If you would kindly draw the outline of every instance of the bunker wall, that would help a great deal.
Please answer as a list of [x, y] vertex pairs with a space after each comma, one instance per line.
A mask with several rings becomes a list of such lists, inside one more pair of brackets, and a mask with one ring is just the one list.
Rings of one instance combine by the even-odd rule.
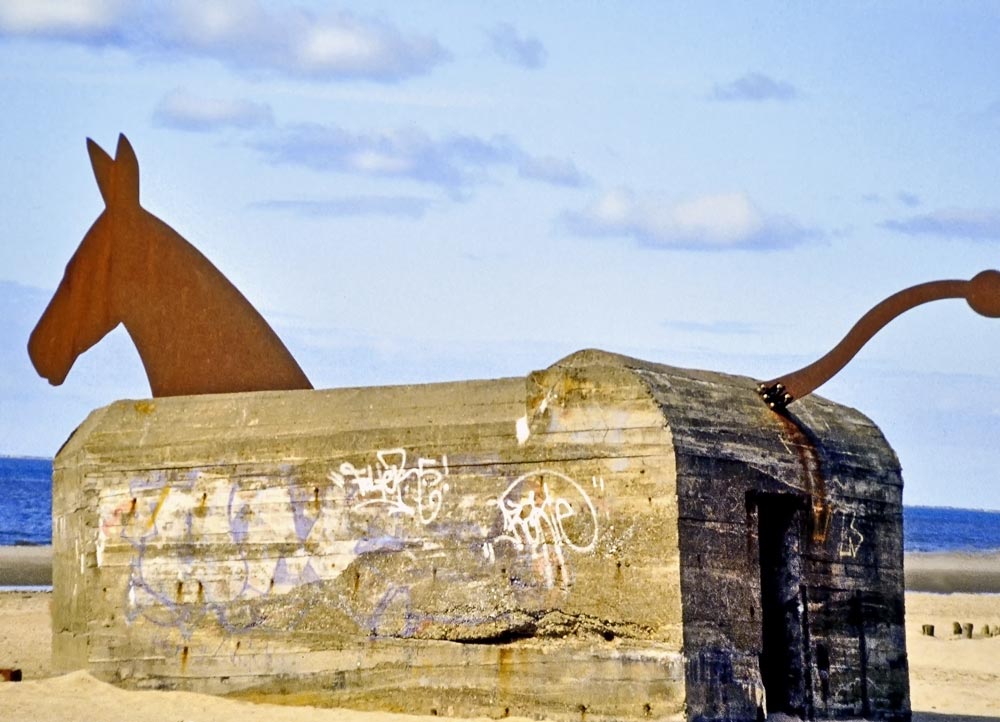
[[521, 379], [399, 387], [205, 396], [119, 402], [93, 413], [56, 457], [54, 485], [54, 665], [62, 671], [79, 668], [126, 687], [180, 689], [318, 704], [460, 715], [542, 715], [555, 719], [669, 719], [684, 715], [684, 687], [675, 468], [669, 434], [643, 383], [622, 367], [556, 367]]
[[909, 698], [903, 621], [901, 480], [898, 461], [878, 429], [859, 413], [818, 398], [802, 399], [784, 416], [766, 409], [748, 378], [668, 367], [597, 351], [582, 351], [526, 378], [420, 386], [232, 395], [121, 402], [93, 413], [55, 460], [54, 662], [61, 669], [83, 668], [124, 686], [178, 688], [296, 702], [443, 714], [591, 719], [756, 720], [764, 708], [812, 719], [909, 719]]

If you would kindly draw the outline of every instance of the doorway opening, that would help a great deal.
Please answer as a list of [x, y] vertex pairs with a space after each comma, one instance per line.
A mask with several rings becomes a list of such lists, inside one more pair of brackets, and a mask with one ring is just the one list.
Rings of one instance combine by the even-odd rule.
[[803, 562], [805, 519], [807, 505], [802, 497], [786, 494], [759, 494], [752, 499], [756, 509], [760, 572], [762, 641], [760, 668], [769, 713], [779, 712], [805, 719], [810, 718], [812, 710], [809, 668], [808, 611], [806, 589], [803, 583]]

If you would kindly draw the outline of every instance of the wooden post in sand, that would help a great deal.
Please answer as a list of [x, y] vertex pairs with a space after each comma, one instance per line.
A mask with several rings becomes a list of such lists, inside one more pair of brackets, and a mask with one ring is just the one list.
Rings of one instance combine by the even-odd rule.
[[967, 639], [971, 639], [973, 636], [973, 623], [965, 623], [963, 626], [964, 637]]
[[929, 636], [934, 637], [935, 628], [933, 624], [923, 624], [922, 627], [922, 634], [925, 636]]

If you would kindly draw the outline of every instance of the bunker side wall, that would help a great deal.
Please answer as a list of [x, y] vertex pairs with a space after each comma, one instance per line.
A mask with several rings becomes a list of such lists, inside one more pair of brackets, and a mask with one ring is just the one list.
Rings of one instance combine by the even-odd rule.
[[[776, 415], [759, 401], [752, 380], [707, 372], [688, 372], [650, 364], [641, 369], [671, 428], [677, 457], [680, 550], [689, 719], [754, 720], [770, 684], [769, 712], [786, 711], [818, 719], [909, 719], [908, 681], [903, 620], [902, 483], [898, 460], [876, 426], [855, 411], [813, 396], [796, 402], [787, 416]], [[778, 684], [762, 665], [762, 658], [777, 656], [779, 664], [792, 671]], [[785, 629], [774, 632], [775, 616], [761, 599], [769, 594], [780, 596], [785, 608], [777, 612]], [[764, 633], [770, 623], [772, 637], [769, 649]]]

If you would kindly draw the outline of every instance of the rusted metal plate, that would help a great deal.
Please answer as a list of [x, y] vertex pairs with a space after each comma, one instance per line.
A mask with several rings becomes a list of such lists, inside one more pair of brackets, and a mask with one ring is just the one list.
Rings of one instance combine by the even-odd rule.
[[97, 182], [106, 207], [88, 231], [67, 266], [61, 283], [30, 337], [28, 351], [37, 372], [56, 386], [63, 382], [77, 357], [122, 323], [137, 346], [154, 397], [247, 391], [311, 389], [311, 384], [291, 354], [264, 319], [213, 264], [171, 227], [141, 207], [139, 199], [139, 168], [134, 150], [124, 135], [119, 136], [115, 159], [88, 138], [88, 149]]
[[899, 315], [919, 305], [933, 301], [954, 298], [963, 298], [979, 314], [993, 318], [1000, 317], [1000, 272], [987, 269], [968, 281], [954, 280], [943, 280], [916, 285], [899, 292], [880, 302], [861, 318], [843, 339], [828, 353], [812, 364], [793, 372], [760, 384], [757, 391], [766, 404], [775, 411], [780, 411], [796, 400], [809, 394], [828, 381], [844, 367], [876, 333]]

